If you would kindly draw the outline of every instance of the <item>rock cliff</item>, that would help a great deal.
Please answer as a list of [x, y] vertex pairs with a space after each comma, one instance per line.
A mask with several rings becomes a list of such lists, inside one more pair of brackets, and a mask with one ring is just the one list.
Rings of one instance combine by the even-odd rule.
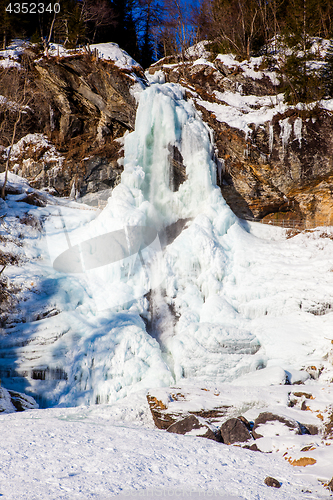
[[239, 62], [233, 56], [220, 54], [216, 57], [206, 50], [207, 45], [202, 43], [188, 53], [185, 61], [167, 58], [158, 62], [150, 68], [149, 72], [157, 78], [179, 83], [185, 88], [188, 98], [192, 100], [204, 120], [213, 131], [219, 172], [218, 179], [224, 197], [236, 215], [247, 218], [286, 220], [294, 221], [296, 227], [299, 221], [310, 224], [333, 224], [333, 165], [332, 161], [333, 143], [333, 118], [331, 101], [323, 101], [312, 106], [289, 106], [284, 102], [283, 82], [273, 67], [269, 67], [262, 56], [247, 61]]
[[[115, 44], [102, 44], [101, 48], [105, 53], [101, 54], [98, 45], [93, 51], [63, 51], [59, 56], [59, 50], [51, 52], [49, 57], [39, 57], [31, 51], [29, 77], [38, 81], [42, 90], [39, 106], [48, 108], [42, 123], [36, 123], [33, 131], [39, 133], [25, 135], [26, 127], [20, 125], [16, 135], [20, 142], [12, 152], [10, 166], [12, 171], [28, 179], [35, 188], [51, 188], [61, 195], [81, 195], [111, 188], [118, 183], [122, 169], [118, 162], [122, 155], [122, 137], [126, 131], [134, 128], [137, 103], [135, 97], [147, 84], [142, 68]], [[26, 52], [21, 54], [21, 61], [26, 57]], [[4, 169], [5, 157], [2, 158], [2, 170]], [[36, 115], [38, 110], [32, 109], [32, 115]]]
[[[224, 197], [234, 212], [241, 217], [289, 222], [295, 226], [333, 224], [333, 121], [333, 103], [327, 100], [309, 107], [288, 105], [285, 101], [283, 82], [273, 61], [260, 57], [241, 62], [231, 55], [212, 55], [206, 43], [201, 43], [188, 51], [185, 58], [165, 58], [154, 64], [148, 71], [155, 81], [179, 82], [212, 131], [216, 148], [217, 178]], [[98, 46], [90, 52], [50, 51], [51, 57], [30, 57], [33, 78], [39, 81], [45, 92], [45, 101], [39, 104], [48, 108], [47, 119], [36, 125], [34, 131], [41, 135], [19, 133], [20, 142], [13, 148], [10, 165], [12, 171], [27, 178], [33, 187], [52, 189], [54, 194], [86, 197], [90, 203], [99, 203], [94, 193], [111, 189], [119, 182], [122, 169], [123, 134], [133, 129], [137, 104], [136, 96], [148, 83], [140, 66], [114, 44], [104, 44], [104, 55]], [[176, 190], [186, 176], [186, 168], [176, 151], [169, 151]], [[5, 152], [0, 163], [0, 171], [5, 167]]]

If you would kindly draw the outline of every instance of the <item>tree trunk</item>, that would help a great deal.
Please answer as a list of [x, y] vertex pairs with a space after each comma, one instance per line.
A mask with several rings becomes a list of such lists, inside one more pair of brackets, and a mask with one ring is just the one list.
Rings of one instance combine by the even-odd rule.
[[5, 172], [5, 176], [3, 185], [1, 191], [1, 196], [4, 201], [5, 198], [5, 190], [7, 182], [9, 166], [11, 151], [14, 144], [17, 126], [21, 119], [22, 112], [21, 108], [19, 112], [19, 113], [14, 125], [11, 143], [8, 150], [6, 163]]

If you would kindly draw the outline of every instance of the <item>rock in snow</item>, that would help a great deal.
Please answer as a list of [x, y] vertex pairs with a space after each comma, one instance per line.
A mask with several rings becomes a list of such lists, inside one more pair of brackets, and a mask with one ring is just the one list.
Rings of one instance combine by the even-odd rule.
[[223, 441], [226, 444], [232, 444], [238, 442], [244, 442], [249, 441], [252, 437], [250, 433], [248, 428], [242, 420], [237, 418], [233, 418], [226, 420], [222, 425], [220, 430]]

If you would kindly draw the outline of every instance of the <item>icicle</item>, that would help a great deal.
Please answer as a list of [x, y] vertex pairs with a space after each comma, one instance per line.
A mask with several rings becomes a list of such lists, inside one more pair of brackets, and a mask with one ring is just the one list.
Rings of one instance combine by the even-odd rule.
[[299, 117], [295, 119], [294, 126], [294, 135], [296, 139], [297, 139], [299, 143], [299, 147], [301, 148], [302, 142], [302, 119]]
[[274, 128], [272, 123], [270, 123], [269, 126], [269, 150], [270, 154], [272, 153], [274, 140]]
[[281, 128], [280, 137], [282, 140], [282, 148], [283, 154], [285, 154], [286, 148], [291, 134], [292, 128], [292, 126], [288, 118], [279, 121], [280, 127]]
[[70, 193], [70, 199], [75, 199], [76, 197], [76, 193], [75, 178], [74, 181], [73, 181]]

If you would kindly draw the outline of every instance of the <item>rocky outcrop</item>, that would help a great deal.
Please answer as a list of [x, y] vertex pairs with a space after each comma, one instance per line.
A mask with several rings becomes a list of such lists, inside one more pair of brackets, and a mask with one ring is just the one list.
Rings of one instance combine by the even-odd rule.
[[[166, 430], [172, 425], [179, 421], [184, 419], [192, 415], [203, 419], [207, 424], [211, 425], [220, 426], [228, 412], [229, 406], [220, 402], [218, 397], [209, 391], [204, 389], [189, 392], [171, 387], [168, 389], [158, 389], [148, 392], [147, 397], [148, 404], [155, 424], [157, 428]], [[200, 407], [195, 403], [193, 404], [192, 399], [195, 394], [195, 397], [204, 395], [206, 402], [211, 401], [209, 407]]]
[[[59, 124], [60, 137], [64, 139], [85, 133], [96, 135], [99, 141], [106, 135], [110, 135], [121, 125], [129, 130], [134, 128], [136, 109], [135, 99], [130, 90], [133, 84], [133, 79], [131, 72], [117, 67], [113, 61], [98, 60], [88, 54], [84, 55], [80, 54], [71, 57], [43, 59], [35, 63], [36, 69], [45, 85], [52, 95], [56, 108], [53, 112], [53, 129]], [[144, 87], [145, 81], [143, 71], [135, 68], [138, 79]]]
[[[14, 148], [10, 160], [10, 171], [28, 179], [32, 187], [39, 189], [49, 189], [55, 195], [78, 197], [112, 188], [119, 183], [122, 170], [123, 142], [122, 138], [125, 132], [133, 130], [135, 120], [137, 104], [135, 95], [148, 85], [141, 67], [118, 47], [111, 47], [117, 50], [117, 55], [133, 63], [121, 65], [118, 60], [104, 59], [87, 52], [67, 53], [62, 57], [35, 57], [30, 62], [31, 67], [29, 78], [34, 79], [42, 90], [39, 100], [39, 107], [44, 109], [38, 122], [39, 110], [32, 108], [28, 111], [35, 119], [34, 134], [23, 134], [27, 127], [18, 127], [16, 136], [21, 146]], [[6, 151], [0, 151], [0, 172], [5, 169]]]
[[7, 390], [0, 386], [0, 413], [7, 413], [20, 412], [31, 409], [37, 409], [38, 405], [32, 397], [22, 393], [11, 390]]

